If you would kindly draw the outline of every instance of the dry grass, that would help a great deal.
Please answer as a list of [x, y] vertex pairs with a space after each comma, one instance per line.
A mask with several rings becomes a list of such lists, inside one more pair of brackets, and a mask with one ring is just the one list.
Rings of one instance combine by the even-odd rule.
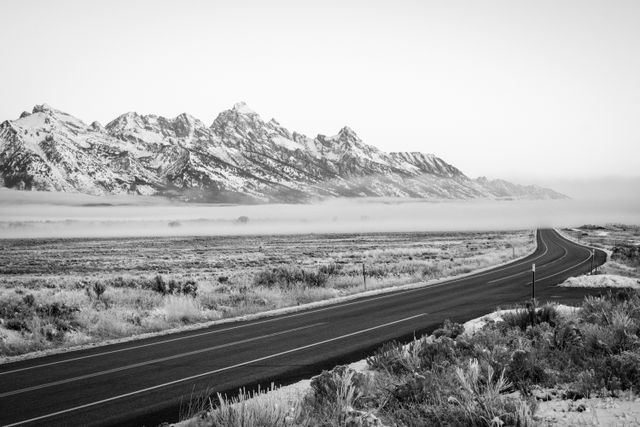
[[228, 398], [218, 393], [215, 399], [205, 396], [197, 398], [190, 403], [183, 417], [189, 421], [183, 423], [183, 427], [209, 426], [214, 427], [280, 427], [299, 426], [296, 422], [300, 414], [300, 399], [287, 399], [275, 392], [276, 390], [273, 386], [265, 391], [259, 389], [255, 392], [248, 392], [243, 389], [234, 397]]
[[616, 275], [635, 278], [640, 278], [640, 256], [633, 259], [628, 259], [616, 256], [615, 252], [622, 248], [626, 249], [640, 246], [640, 226], [617, 224], [608, 224], [603, 226], [593, 225], [585, 225], [578, 228], [570, 229], [563, 229], [562, 231], [574, 239], [581, 241], [588, 245], [604, 249], [614, 253], [606, 263], [598, 269], [600, 273]]
[[[452, 276], [499, 263], [524, 254], [534, 247], [532, 232], [493, 233], [401, 233], [350, 235], [267, 236], [133, 239], [0, 240], [0, 308], [23, 307], [21, 317], [30, 317], [30, 323], [15, 323], [15, 309], [0, 311], [0, 356], [15, 355], [41, 349], [63, 347], [173, 328], [186, 324], [254, 313], [357, 293], [363, 290], [362, 262], [365, 262], [367, 289], [374, 289]], [[42, 316], [22, 302], [24, 298], [33, 298], [35, 305], [57, 303], [73, 310], [66, 319]], [[277, 280], [255, 284], [259, 274]], [[273, 277], [273, 268], [280, 272]]]
[[187, 296], [168, 295], [164, 297], [163, 303], [161, 309], [166, 320], [173, 323], [177, 322], [192, 323], [203, 320], [202, 310], [197, 300], [194, 298]]

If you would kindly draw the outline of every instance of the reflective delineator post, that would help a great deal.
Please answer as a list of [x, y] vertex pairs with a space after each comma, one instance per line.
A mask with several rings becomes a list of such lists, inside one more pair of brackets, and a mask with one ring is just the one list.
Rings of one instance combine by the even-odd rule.
[[366, 277], [365, 264], [363, 261], [362, 266], [362, 271], [363, 277], [364, 289], [366, 292], [367, 287], [366, 282]]
[[594, 265], [595, 250], [593, 248], [591, 251], [591, 275], [593, 275]]
[[532, 263], [532, 300], [536, 299], [535, 298], [535, 263]]

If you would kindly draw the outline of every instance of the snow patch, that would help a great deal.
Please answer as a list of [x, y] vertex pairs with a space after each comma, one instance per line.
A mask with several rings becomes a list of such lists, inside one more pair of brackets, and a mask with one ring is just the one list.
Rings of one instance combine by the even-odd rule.
[[285, 148], [291, 151], [300, 150], [304, 150], [304, 147], [300, 144], [296, 142], [283, 137], [279, 135], [278, 135], [271, 137], [271, 141], [276, 144]]
[[[472, 335], [489, 323], [494, 322], [500, 322], [504, 321], [504, 317], [506, 314], [515, 313], [523, 308], [517, 308], [515, 309], [509, 309], [497, 310], [488, 314], [468, 321], [463, 324], [465, 335]], [[579, 308], [562, 304], [555, 304], [554, 306], [558, 314], [564, 317], [568, 317], [574, 314]]]
[[233, 110], [235, 111], [239, 113], [239, 114], [252, 115], [258, 115], [255, 111], [248, 107], [246, 103], [244, 102], [239, 102], [235, 104], [234, 103]]
[[640, 289], [640, 280], [635, 278], [626, 277], [617, 275], [605, 274], [599, 275], [591, 275], [587, 276], [571, 277], [558, 286], [565, 287], [603, 288], [627, 288]]

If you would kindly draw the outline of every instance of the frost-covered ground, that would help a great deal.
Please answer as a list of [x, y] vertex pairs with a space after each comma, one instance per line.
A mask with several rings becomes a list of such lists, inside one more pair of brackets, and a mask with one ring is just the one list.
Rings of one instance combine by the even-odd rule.
[[629, 288], [640, 289], [640, 279], [635, 278], [609, 274], [601, 274], [597, 275], [573, 277], [568, 279], [559, 286], [565, 287], [574, 287], [597, 288]]
[[598, 268], [595, 274], [570, 278], [560, 285], [564, 287], [609, 288], [627, 288], [640, 289], [640, 225], [608, 224], [606, 225], [586, 225], [576, 228], [567, 228], [560, 230], [565, 236], [577, 242], [605, 250], [608, 255], [607, 262], [602, 266]]
[[40, 350], [49, 350], [116, 339], [177, 328], [353, 295], [363, 291], [362, 262], [366, 266], [367, 290], [427, 282], [496, 265], [527, 254], [535, 247], [533, 231], [515, 232], [455, 233], [394, 233], [252, 236], [162, 237], [91, 239], [16, 239], [0, 240], [0, 357]]
[[[463, 324], [465, 334], [472, 335], [489, 323], [494, 322], [502, 322], [505, 315], [512, 314], [519, 310], [517, 309], [500, 309], [491, 313], [468, 321]], [[570, 316], [578, 309], [575, 307], [561, 304], [557, 304], [553, 306], [563, 316]]]
[[637, 394], [630, 392], [616, 398], [611, 397], [603, 398], [593, 398], [573, 400], [557, 399], [539, 402], [536, 412], [536, 417], [543, 426], [549, 426], [568, 427], [572, 426], [597, 427], [601, 426], [616, 427], [622, 426], [627, 427], [640, 426], [640, 398]]

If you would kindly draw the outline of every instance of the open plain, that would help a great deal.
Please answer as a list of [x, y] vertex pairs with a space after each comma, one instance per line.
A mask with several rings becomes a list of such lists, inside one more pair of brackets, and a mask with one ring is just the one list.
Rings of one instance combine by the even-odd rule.
[[499, 264], [527, 254], [535, 247], [533, 231], [512, 232], [317, 234], [300, 235], [59, 239], [20, 239], [0, 241], [0, 356], [13, 356], [39, 350], [69, 347], [192, 325], [196, 323], [238, 316], [328, 299], [363, 291], [366, 284], [368, 290], [448, 277]]

